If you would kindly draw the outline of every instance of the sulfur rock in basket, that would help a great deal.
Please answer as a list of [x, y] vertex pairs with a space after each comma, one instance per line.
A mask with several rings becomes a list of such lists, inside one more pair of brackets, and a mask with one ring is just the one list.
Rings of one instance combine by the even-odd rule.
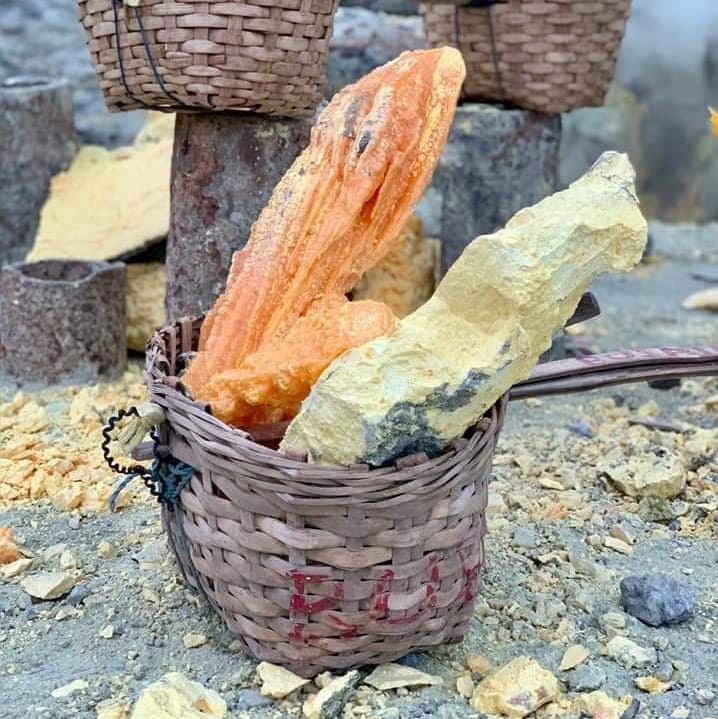
[[298, 319], [284, 336], [264, 343], [259, 350], [248, 357], [238, 369], [225, 370], [213, 376], [204, 388], [203, 397], [209, 402], [216, 417], [229, 424], [252, 427], [257, 425], [283, 422], [295, 416], [303, 400], [328, 364], [348, 348], [358, 346], [379, 336], [389, 334], [397, 328], [398, 320], [387, 305], [369, 300], [350, 302], [343, 296], [327, 296], [312, 304], [306, 314]]
[[634, 191], [635, 174], [625, 154], [604, 153], [588, 173], [566, 189], [515, 215], [502, 230], [474, 240], [447, 274], [429, 302], [400, 322], [398, 331], [347, 352], [326, 369], [285, 434], [281, 448], [307, 452], [311, 461], [348, 466], [358, 462], [379, 466], [405, 454], [420, 452], [436, 455], [473, 425], [514, 383], [526, 378], [558, 328], [563, 326], [591, 281], [605, 271], [627, 271], [640, 260], [647, 238], [647, 228]]
[[[337, 94], [318, 119], [309, 145], [282, 179], [253, 228], [249, 244], [234, 257], [225, 293], [219, 298], [202, 327], [198, 353], [183, 379], [195, 398], [221, 406], [225, 400], [207, 389], [213, 377], [226, 370], [241, 369], [248, 356], [281, 341], [320, 296], [342, 296], [389, 250], [431, 178], [448, 134], [464, 74], [462, 56], [452, 48], [406, 53]], [[265, 379], [276, 386], [282, 369], [266, 355]], [[324, 367], [336, 356], [336, 343], [328, 342], [331, 350], [324, 355]], [[244, 395], [245, 399], [253, 393], [251, 385], [240, 389], [236, 382], [230, 390]], [[277, 405], [271, 385], [261, 401]], [[297, 357], [304, 353], [300, 336], [296, 332], [294, 346]], [[377, 330], [387, 329], [382, 317], [374, 319]], [[357, 340], [370, 339], [359, 333]]]

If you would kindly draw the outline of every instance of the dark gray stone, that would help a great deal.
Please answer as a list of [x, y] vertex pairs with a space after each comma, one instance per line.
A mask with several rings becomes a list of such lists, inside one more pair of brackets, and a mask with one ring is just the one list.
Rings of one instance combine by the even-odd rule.
[[653, 627], [681, 623], [691, 618], [696, 602], [696, 596], [694, 588], [684, 580], [678, 580], [662, 573], [642, 576], [628, 576], [620, 582], [621, 604], [626, 611], [644, 623]]
[[467, 102], [458, 108], [445, 150], [419, 213], [425, 221], [427, 235], [435, 236], [437, 228], [442, 244], [442, 267], [444, 271], [459, 257], [466, 245], [479, 235], [491, 233], [505, 224], [518, 210], [534, 204], [559, 189], [557, 176], [561, 123], [560, 116], [553, 116], [517, 109], [502, 109], [496, 106]]
[[592, 439], [594, 435], [592, 429], [584, 422], [579, 420], [570, 423], [567, 427], [568, 430], [580, 436], [588, 439]]
[[252, 225], [284, 173], [308, 143], [312, 119], [297, 120], [235, 114], [177, 114], [172, 172], [170, 233], [167, 248], [167, 315], [173, 319], [205, 313], [223, 289], [233, 253], [247, 243]]
[[336, 14], [327, 67], [327, 83], [324, 96], [330, 97], [346, 85], [355, 82], [373, 69], [395, 58], [405, 50], [424, 48], [426, 44], [421, 21], [418, 16], [409, 17], [371, 11], [361, 7], [340, 7]]
[[567, 673], [565, 680], [571, 690], [578, 692], [588, 692], [600, 689], [606, 681], [606, 673], [599, 667], [589, 663], [580, 665], [573, 670]]
[[270, 706], [274, 704], [274, 700], [263, 695], [256, 689], [249, 688], [238, 691], [236, 695], [230, 702], [230, 709], [235, 712], [240, 712], [261, 707]]
[[126, 358], [126, 269], [124, 264], [118, 263], [48, 260], [32, 263], [18, 263], [7, 265], [0, 270], [0, 372], [6, 377], [22, 384], [35, 383], [42, 385], [64, 382], [78, 383], [117, 377], [123, 372]]
[[72, 606], [77, 606], [83, 603], [86, 598], [90, 595], [90, 590], [84, 585], [76, 585], [70, 592], [65, 601]]
[[0, 188], [0, 264], [22, 260], [32, 246], [39, 221], [40, 211], [48, 195], [51, 178], [69, 165], [76, 151], [76, 145], [71, 93], [69, 85], [64, 80], [49, 80], [45, 78], [13, 78], [0, 83]]

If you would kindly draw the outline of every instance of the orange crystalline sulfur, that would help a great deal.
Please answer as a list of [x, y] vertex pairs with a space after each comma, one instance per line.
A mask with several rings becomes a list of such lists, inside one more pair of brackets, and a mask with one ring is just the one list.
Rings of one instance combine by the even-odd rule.
[[363, 344], [378, 336], [389, 334], [397, 328], [398, 320], [386, 305], [370, 301], [350, 302], [342, 296], [332, 296], [316, 301], [281, 339], [268, 342], [257, 352], [247, 357], [238, 369], [227, 370], [214, 376], [203, 390], [203, 398], [211, 404], [215, 416], [228, 423], [246, 427], [287, 421], [296, 415], [303, 400], [326, 367], [347, 349]]
[[[449, 131], [465, 70], [460, 53], [453, 48], [406, 53], [338, 93], [319, 117], [308, 146], [281, 180], [255, 224], [247, 247], [235, 254], [226, 289], [208, 315], [202, 330], [198, 353], [183, 379], [196, 398], [210, 403], [217, 413], [219, 398], [210, 387], [215, 376], [229, 370], [241, 370], [250, 355], [259, 352], [266, 364], [253, 366], [268, 378], [273, 377], [260, 403], [284, 412], [294, 412], [295, 394], [287, 406], [276, 392], [277, 350], [271, 355], [263, 350], [268, 344], [285, 352], [283, 343], [295, 324], [319, 297], [343, 296], [389, 250], [431, 178]], [[322, 328], [327, 351], [323, 353], [328, 364], [335, 349], [343, 343], [330, 332], [342, 322], [328, 320]], [[314, 341], [310, 334], [292, 333], [293, 350], [296, 357], [310, 356]], [[231, 384], [239, 396], [256, 398], [239, 379]], [[326, 312], [343, 312], [341, 303]]]

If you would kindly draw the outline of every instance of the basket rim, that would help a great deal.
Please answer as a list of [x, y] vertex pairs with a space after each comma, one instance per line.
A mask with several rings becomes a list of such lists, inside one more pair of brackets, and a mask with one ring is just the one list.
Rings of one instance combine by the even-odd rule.
[[501, 429], [509, 394], [503, 396], [461, 437], [451, 443], [439, 454], [429, 457], [424, 452], [401, 457], [390, 464], [378, 467], [362, 464], [347, 466], [323, 463], [314, 463], [262, 444], [254, 440], [249, 432], [227, 424], [213, 415], [208, 404], [193, 399], [181, 381], [181, 376], [172, 374], [178, 355], [167, 357], [167, 345], [169, 341], [176, 341], [178, 334], [185, 340], [193, 333], [197, 333], [205, 316], [191, 318], [182, 318], [157, 329], [147, 344], [145, 370], [144, 374], [150, 400], [161, 405], [163, 409], [182, 413], [188, 421], [199, 421], [204, 425], [208, 452], [212, 450], [212, 444], [230, 459], [235, 452], [248, 455], [259, 463], [271, 464], [292, 478], [294, 482], [313, 484], [325, 482], [330, 479], [334, 485], [345, 482], [358, 489], [362, 479], [373, 482], [386, 478], [393, 485], [398, 479], [409, 480], [445, 465], [444, 470], [485, 448]]

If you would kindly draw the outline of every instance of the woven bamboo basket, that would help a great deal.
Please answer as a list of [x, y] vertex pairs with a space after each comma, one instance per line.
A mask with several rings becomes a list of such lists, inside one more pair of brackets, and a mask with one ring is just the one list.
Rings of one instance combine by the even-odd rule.
[[169, 0], [79, 0], [81, 20], [86, 30], [91, 57], [108, 108], [113, 111], [147, 108], [166, 111], [250, 111], [273, 115], [310, 116], [321, 98], [329, 41], [338, 0], [240, 0], [176, 2]]
[[614, 74], [617, 56], [630, 10], [630, 0], [506, 0], [484, 7], [467, 7], [426, 1], [420, 6], [429, 47], [451, 45], [461, 50], [467, 66], [467, 75], [463, 90], [465, 99], [502, 102], [547, 113], [559, 113], [583, 107], [602, 105]]
[[468, 629], [484, 561], [485, 510], [492, 457], [506, 408], [504, 398], [462, 439], [438, 458], [408, 457], [387, 468], [371, 469], [363, 465], [350, 468], [311, 465], [254, 442], [250, 436], [213, 418], [205, 406], [189, 398], [178, 379], [185, 354], [196, 349], [201, 321], [183, 320], [158, 332], [148, 346], [146, 373], [150, 399], [164, 410], [166, 419], [159, 440], [172, 456], [196, 469], [175, 511], [162, 510], [170, 544], [187, 582], [202, 593], [253, 657], [287, 666], [303, 676], [395, 660], [412, 650], [461, 640]]

